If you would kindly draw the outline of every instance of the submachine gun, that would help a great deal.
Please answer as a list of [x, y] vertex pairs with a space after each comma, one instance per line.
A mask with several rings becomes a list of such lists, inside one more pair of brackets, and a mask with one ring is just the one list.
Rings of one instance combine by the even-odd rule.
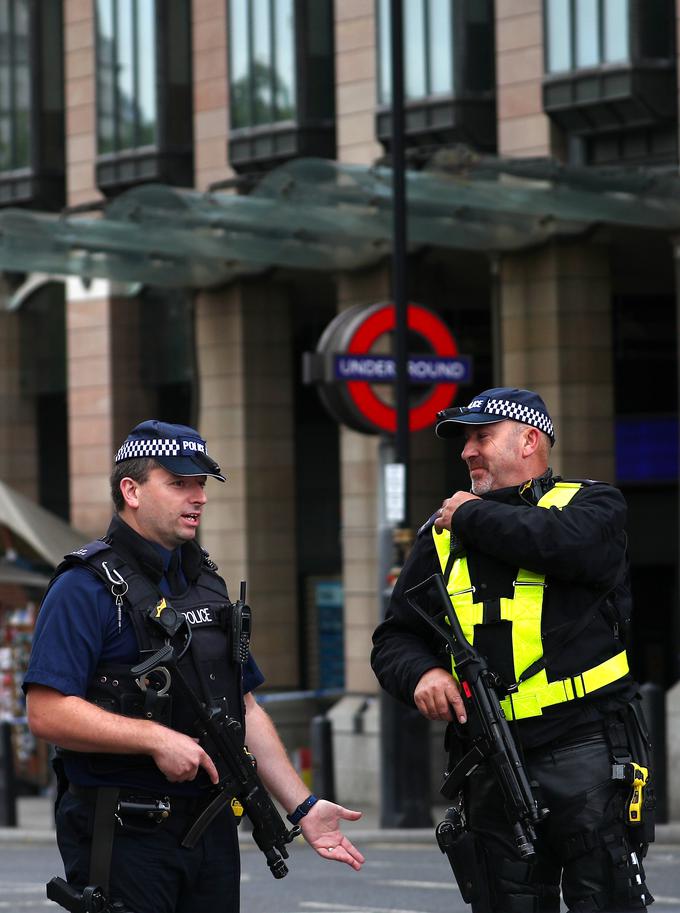
[[[465, 755], [446, 775], [440, 791], [445, 798], [453, 799], [459, 796], [466, 778], [483, 762], [488, 762], [503, 794], [505, 810], [512, 828], [517, 849], [522, 858], [529, 859], [535, 855], [536, 826], [548, 815], [548, 810], [539, 807], [534, 797], [524, 765], [519, 755], [495, 689], [499, 684], [498, 678], [488, 667], [486, 660], [466, 639], [452, 604], [442, 575], [438, 573], [406, 591], [407, 601], [417, 614], [443, 638], [454, 662], [468, 719], [468, 734], [471, 739], [471, 745]], [[437, 826], [436, 835], [440, 848], [448, 857], [464, 897], [469, 877], [461, 876], [460, 854], [455, 852], [455, 845], [467, 831], [463, 813], [459, 806], [447, 810], [446, 819]], [[428, 596], [426, 603], [435, 610], [429, 612], [418, 603], [417, 596]]]
[[244, 744], [242, 725], [219, 706], [206, 706], [194, 692], [179, 667], [174, 647], [168, 643], [148, 659], [131, 670], [134, 675], [142, 678], [157, 670], [167, 670], [174, 686], [196, 713], [195, 727], [201, 740], [214, 748], [215, 752], [224, 763], [228, 772], [226, 782], [217, 788], [214, 796], [183, 838], [182, 845], [192, 849], [206, 828], [225, 807], [238, 803], [252, 823], [253, 839], [264, 854], [272, 875], [279, 880], [288, 874], [288, 869], [283, 860], [288, 857], [287, 844], [301, 833], [300, 826], [287, 827], [257, 773], [255, 760]]

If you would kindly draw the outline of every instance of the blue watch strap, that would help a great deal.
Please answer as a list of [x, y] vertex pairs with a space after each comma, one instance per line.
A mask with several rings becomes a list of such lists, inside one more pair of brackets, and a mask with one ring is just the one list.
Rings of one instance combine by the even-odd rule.
[[310, 794], [303, 802], [299, 804], [295, 810], [286, 816], [287, 818], [293, 825], [297, 825], [300, 821], [319, 800], [314, 794]]

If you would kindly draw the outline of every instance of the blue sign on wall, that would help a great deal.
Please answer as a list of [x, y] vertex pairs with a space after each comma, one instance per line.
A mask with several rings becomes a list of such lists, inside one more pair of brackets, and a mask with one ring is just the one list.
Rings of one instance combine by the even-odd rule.
[[319, 664], [319, 687], [323, 689], [344, 688], [345, 679], [344, 658], [343, 595], [343, 588], [341, 580], [320, 580], [314, 584], [314, 599], [317, 612]]
[[616, 421], [616, 470], [618, 483], [659, 483], [678, 482], [679, 465], [678, 428], [678, 418], [671, 416], [651, 417], [619, 417]]

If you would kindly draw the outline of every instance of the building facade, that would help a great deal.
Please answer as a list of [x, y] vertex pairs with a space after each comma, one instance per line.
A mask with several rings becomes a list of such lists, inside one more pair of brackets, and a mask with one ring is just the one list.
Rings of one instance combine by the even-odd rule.
[[[245, 578], [256, 615], [254, 650], [272, 689], [342, 688], [354, 701], [351, 717], [371, 709], [378, 688], [369, 667], [370, 637], [382, 611], [380, 469], [391, 441], [338, 426], [302, 378], [302, 359], [338, 312], [390, 299], [389, 248], [354, 268], [268, 264], [226, 281], [170, 284], [60, 275], [59, 269], [2, 266], [5, 309], [0, 314], [0, 477], [91, 536], [101, 535], [109, 519], [108, 475], [113, 454], [131, 426], [148, 417], [197, 425], [229, 477], [226, 486], [212, 486], [201, 537], [234, 591]], [[0, 207], [95, 217], [132, 188], [151, 183], [249, 198], [286, 161], [324, 159], [350, 167], [389, 163], [391, 130], [389, 1], [368, 0], [0, 0]], [[411, 244], [408, 259], [409, 298], [439, 313], [474, 362], [474, 381], [459, 389], [458, 402], [493, 384], [540, 389], [559, 431], [552, 467], [566, 477], [606, 479], [621, 486], [630, 504], [630, 554], [636, 606], [632, 660], [639, 678], [670, 688], [680, 673], [678, 603], [676, 230], [666, 222], [643, 227], [615, 224], [594, 212], [571, 230], [513, 250], [482, 244], [473, 252], [446, 241]], [[415, 174], [435, 155], [465, 148], [485, 160], [545, 160], [600, 181], [623, 168], [636, 169], [642, 194], [648, 180], [678, 175], [677, 25], [680, 6], [671, 0], [512, 0], [405, 0], [406, 160]], [[412, 434], [409, 513], [416, 528], [466, 477], [457, 453], [427, 430]]]

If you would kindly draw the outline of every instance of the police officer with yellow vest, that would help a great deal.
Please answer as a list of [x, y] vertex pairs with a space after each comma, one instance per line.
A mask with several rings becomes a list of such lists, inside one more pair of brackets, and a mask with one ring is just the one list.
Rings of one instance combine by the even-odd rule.
[[422, 527], [393, 592], [386, 620], [375, 629], [372, 666], [382, 686], [393, 696], [416, 707], [427, 719], [448, 721], [447, 738], [452, 765], [466, 745], [466, 711], [451, 663], [433, 630], [420, 620], [404, 593], [436, 572], [443, 574], [449, 596], [464, 633], [497, 676], [499, 698], [539, 804], [550, 812], [537, 829], [536, 854], [529, 862], [519, 855], [503, 805], [502, 793], [488, 763], [481, 763], [467, 779], [461, 797], [463, 822], [475, 849], [461, 862], [474, 889], [473, 913], [559, 913], [561, 889], [570, 913], [644, 910], [653, 900], [646, 886], [642, 860], [653, 834], [647, 736], [626, 654], [623, 634], [630, 611], [625, 535], [626, 505], [621, 493], [609, 484], [587, 480], [565, 481], [553, 475], [548, 463], [555, 430], [544, 402], [536, 392], [513, 388], [494, 388], [477, 395], [468, 406], [440, 412], [435, 432], [444, 439], [464, 432], [463, 457], [471, 477], [471, 491], [456, 491]]

